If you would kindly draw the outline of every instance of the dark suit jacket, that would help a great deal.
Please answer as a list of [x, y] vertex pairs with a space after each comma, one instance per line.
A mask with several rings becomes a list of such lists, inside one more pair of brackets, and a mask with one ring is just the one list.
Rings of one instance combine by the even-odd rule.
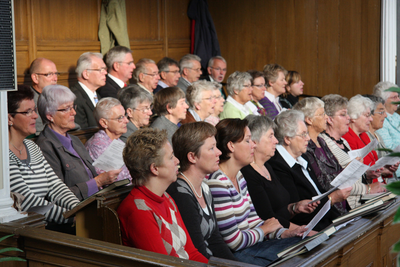
[[93, 174], [93, 178], [97, 176], [95, 169], [92, 165], [93, 161], [88, 152], [78, 137], [70, 135], [74, 149], [82, 159], [76, 156], [64, 147], [57, 137], [47, 125], [39, 136], [36, 143], [41, 149], [44, 156], [56, 174], [69, 188], [77, 197], [80, 201], [88, 197], [88, 188], [86, 182], [90, 179], [82, 162], [83, 161]]
[[95, 107], [89, 97], [79, 83], [77, 83], [71, 87], [71, 91], [76, 95], [75, 103], [77, 106], [75, 118], [75, 122], [80, 125], [81, 129], [98, 126], [97, 125], [97, 123], [94, 117], [93, 112]]
[[107, 75], [106, 76], [106, 84], [103, 86], [97, 89], [96, 92], [99, 98], [100, 99], [106, 97], [112, 97], [117, 98], [117, 95], [118, 93], [121, 88], [114, 80]]
[[[310, 199], [318, 194], [303, 173], [300, 164], [295, 164], [291, 169], [277, 149], [275, 154], [268, 162], [271, 166], [282, 184], [290, 194], [290, 203], [301, 201], [299, 200]], [[326, 196], [321, 202], [317, 209], [313, 213], [309, 214], [304, 213], [295, 215], [290, 221], [299, 225], [307, 225], [310, 221], [318, 212], [328, 200]], [[313, 230], [319, 231], [324, 229], [332, 223], [332, 220], [340, 215], [333, 205], [330, 210], [321, 220]], [[318, 188], [321, 193], [327, 192], [320, 185], [317, 180], [315, 174], [309, 165], [307, 169], [312, 179]], [[302, 155], [305, 160], [308, 160], [306, 156]]]
[[154, 94], [158, 92], [163, 89], [165, 88], [161, 87], [163, 86], [157, 85], [156, 89], [153, 91], [153, 95]]

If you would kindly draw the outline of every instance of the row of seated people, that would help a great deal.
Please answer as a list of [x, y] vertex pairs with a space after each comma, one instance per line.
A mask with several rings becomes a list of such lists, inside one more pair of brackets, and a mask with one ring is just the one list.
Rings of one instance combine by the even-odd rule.
[[[27, 88], [8, 93], [11, 191], [20, 193], [25, 196], [22, 208], [54, 202], [55, 206], [46, 215], [49, 229], [71, 228], [72, 221], [63, 219], [62, 212], [74, 207], [77, 203], [113, 181], [130, 176], [135, 187], [130, 195], [121, 205], [119, 209], [124, 244], [180, 257], [204, 261], [212, 255], [263, 265], [274, 260], [278, 251], [298, 241], [297, 236], [305, 231], [304, 227], [326, 201], [330, 200], [334, 206], [314, 230], [319, 231], [329, 225], [332, 219], [359, 205], [360, 194], [382, 192], [381, 182], [387, 182], [397, 169], [398, 164], [366, 173], [353, 187], [333, 192], [320, 203], [312, 205], [307, 204], [312, 197], [330, 189], [329, 183], [349, 161], [348, 151], [364, 146], [373, 138], [380, 138], [375, 131], [382, 127], [386, 114], [383, 100], [375, 97], [368, 98], [357, 95], [348, 101], [339, 95], [327, 95], [321, 100], [314, 98], [306, 98], [297, 103], [292, 110], [282, 111], [275, 119], [276, 129], [271, 119], [266, 116], [251, 115], [245, 120], [238, 118], [222, 119], [215, 127], [205, 122], [185, 123], [172, 134], [172, 147], [168, 137], [169, 133], [149, 128], [137, 130], [128, 135], [124, 156], [126, 167], [120, 170], [105, 172], [95, 169], [91, 164], [94, 158], [102, 153], [113, 139], [117, 139], [127, 132], [128, 119], [124, 116], [130, 112], [121, 105], [122, 101], [137, 102], [144, 98], [135, 99], [130, 95], [144, 93], [151, 104], [153, 96], [136, 86], [129, 86], [123, 89], [119, 95], [120, 101], [114, 98], [103, 98], [97, 105], [94, 114], [101, 129], [87, 144], [88, 151], [80, 141], [66, 133], [75, 127], [74, 119], [75, 115], [74, 101], [76, 96], [67, 88], [59, 85], [45, 87], [38, 101], [39, 114], [46, 126], [37, 140], [39, 147], [25, 137], [35, 132], [36, 108], [32, 91]], [[166, 88], [156, 94], [154, 98], [174, 89], [184, 107], [184, 99], [179, 88]], [[375, 163], [377, 156], [373, 150], [364, 160], [365, 164]], [[173, 151], [181, 163], [181, 167], [177, 183], [177, 163]], [[248, 79], [238, 79], [242, 92]], [[211, 82], [209, 92], [219, 87]], [[152, 108], [148, 106], [139, 111], [143, 114]], [[151, 232], [148, 227], [151, 223], [156, 228]], [[165, 193], [167, 189], [175, 202]], [[195, 90], [195, 83], [187, 91]], [[203, 179], [209, 175], [207, 182], [203, 184]], [[238, 72], [233, 75], [248, 76]], [[160, 242], [153, 242], [156, 236]]]

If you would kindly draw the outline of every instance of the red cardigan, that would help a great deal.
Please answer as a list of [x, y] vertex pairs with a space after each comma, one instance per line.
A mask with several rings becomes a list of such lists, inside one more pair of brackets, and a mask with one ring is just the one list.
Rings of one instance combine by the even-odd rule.
[[173, 199], [166, 193], [161, 197], [153, 193], [144, 186], [134, 187], [118, 208], [117, 212], [120, 220], [122, 239], [124, 245], [186, 259], [207, 263], [208, 261], [194, 246], [180, 215], [179, 211]]

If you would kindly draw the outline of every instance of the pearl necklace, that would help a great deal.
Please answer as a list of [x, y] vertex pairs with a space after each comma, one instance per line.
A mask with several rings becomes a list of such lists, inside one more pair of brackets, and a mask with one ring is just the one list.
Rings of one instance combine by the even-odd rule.
[[180, 173], [185, 179], [189, 184], [189, 185], [194, 192], [195, 194], [198, 198], [202, 198], [202, 190], [200, 190], [200, 194], [197, 194], [197, 193], [193, 185], [189, 179], [181, 172]]

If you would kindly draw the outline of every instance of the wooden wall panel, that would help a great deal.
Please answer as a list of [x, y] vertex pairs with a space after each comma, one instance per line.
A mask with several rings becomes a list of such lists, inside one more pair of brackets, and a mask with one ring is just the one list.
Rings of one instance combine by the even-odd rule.
[[261, 70], [266, 63], [277, 63], [283, 65], [286, 69], [299, 71], [305, 84], [305, 93], [322, 96], [329, 93], [337, 93], [350, 97], [358, 93], [370, 93], [372, 88], [379, 80], [380, 0], [354, 0], [350, 1], [308, 0], [262, 0], [244, 2], [237, 0], [221, 0], [217, 1], [209, 1], [210, 12], [214, 20], [221, 48], [222, 55], [228, 60], [228, 75], [237, 70], [257, 69]]
[[160, 34], [160, 30], [161, 24], [159, 16], [161, 12], [161, 0], [137, 0], [133, 1], [126, 1], [127, 19], [128, 29], [128, 33], [130, 40], [159, 40], [162, 38]]

